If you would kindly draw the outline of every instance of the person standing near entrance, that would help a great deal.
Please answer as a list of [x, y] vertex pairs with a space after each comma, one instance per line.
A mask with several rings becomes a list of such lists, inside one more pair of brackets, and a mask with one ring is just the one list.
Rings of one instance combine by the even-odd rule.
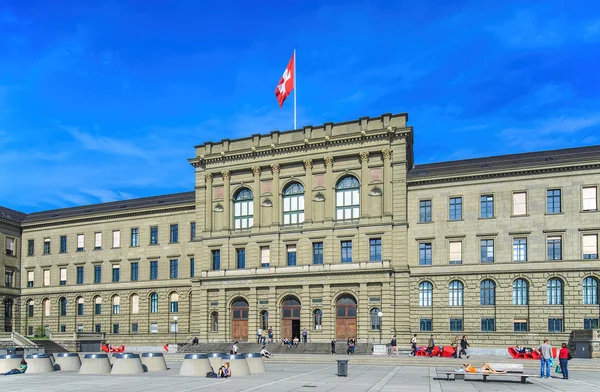
[[259, 345], [262, 341], [262, 334], [263, 332], [261, 328], [259, 327], [257, 331], [257, 343], [259, 343]]
[[415, 335], [411, 338], [410, 344], [411, 343], [412, 352], [408, 355], [411, 356], [416, 356], [417, 346], [417, 334], [413, 334]]
[[268, 331], [268, 343], [273, 343], [273, 331], [272, 327], [269, 326]]
[[306, 344], [307, 342], [307, 337], [308, 333], [305, 327], [302, 332], [302, 336], [303, 344]]
[[390, 357], [395, 352], [397, 358], [398, 356], [398, 352], [396, 335], [394, 335], [391, 340], [391, 350]]
[[549, 344], [548, 339], [544, 339], [543, 343], [535, 350], [542, 355], [540, 359], [540, 378], [550, 378], [550, 360], [552, 357], [552, 346]]

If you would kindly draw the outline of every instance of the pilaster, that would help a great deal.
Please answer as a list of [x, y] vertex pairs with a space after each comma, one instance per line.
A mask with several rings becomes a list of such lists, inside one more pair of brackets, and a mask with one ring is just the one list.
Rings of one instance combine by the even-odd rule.
[[325, 197], [325, 211], [324, 215], [325, 217], [324, 221], [332, 221], [333, 219], [334, 213], [335, 187], [333, 176], [333, 167], [334, 159], [331, 155], [324, 158], [326, 168], [325, 181], [326, 194]]
[[213, 195], [213, 177], [212, 173], [205, 173], [206, 187], [206, 203], [205, 208], [206, 206], [205, 213], [205, 231], [209, 232], [212, 231], [212, 225]]
[[361, 169], [360, 204], [361, 217], [369, 217], [369, 208], [367, 208], [368, 198], [368, 186], [370, 179], [368, 164], [369, 158], [369, 152], [365, 151], [360, 153]]
[[261, 212], [260, 208], [261, 204], [260, 205], [261, 182], [260, 180], [261, 170], [260, 166], [253, 166], [252, 170], [254, 178], [254, 184], [253, 207], [254, 213], [253, 222], [254, 227], [261, 227]]
[[312, 173], [313, 163], [312, 159], [308, 158], [303, 161], [306, 174], [305, 177], [305, 192], [304, 211], [305, 217], [304, 221], [308, 223], [312, 223], [313, 218], [312, 217], [312, 187]]
[[231, 219], [230, 212], [231, 204], [230, 181], [230, 171], [224, 169], [221, 173], [223, 177], [224, 187], [224, 192], [223, 199], [224, 197], [223, 208], [223, 226], [224, 230], [229, 230], [231, 223]]
[[280, 217], [281, 213], [280, 208], [280, 204], [281, 196], [279, 188], [280, 179], [279, 178], [280, 168], [280, 164], [272, 164], [271, 168], [273, 176], [273, 187], [272, 191], [273, 197], [272, 203], [273, 203], [272, 209], [273, 213], [272, 218], [272, 226], [278, 226], [280, 221]]
[[391, 165], [391, 159], [392, 149], [383, 149], [382, 151], [383, 163], [384, 161], [383, 170], [383, 215], [391, 215], [392, 211], [392, 202], [391, 204], [393, 190], [392, 192], [391, 176], [392, 172]]

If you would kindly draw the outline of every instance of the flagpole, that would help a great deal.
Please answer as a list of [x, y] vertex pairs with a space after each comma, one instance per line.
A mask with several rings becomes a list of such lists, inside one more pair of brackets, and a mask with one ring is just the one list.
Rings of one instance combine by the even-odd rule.
[[297, 92], [296, 81], [297, 77], [296, 70], [296, 49], [294, 49], [294, 55], [293, 53], [294, 61], [294, 89], [294, 129], [298, 129], [295, 127], [297, 126], [296, 119], [296, 100]]

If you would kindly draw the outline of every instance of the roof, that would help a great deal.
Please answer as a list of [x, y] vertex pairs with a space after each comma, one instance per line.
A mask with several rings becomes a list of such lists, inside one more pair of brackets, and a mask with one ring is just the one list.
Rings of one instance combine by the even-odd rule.
[[74, 217], [115, 212], [120, 212], [155, 207], [155, 208], [195, 202], [195, 191], [172, 194], [148, 197], [119, 201], [59, 209], [51, 210], [28, 214], [21, 220], [23, 224], [48, 220], [70, 218]]
[[407, 176], [408, 180], [444, 176], [455, 176], [463, 174], [484, 174], [488, 172], [504, 171], [514, 169], [523, 169], [550, 165], [554, 166], [569, 165], [588, 162], [600, 162], [600, 145], [593, 146], [553, 150], [496, 156], [462, 160], [416, 165], [408, 172]]
[[25, 218], [27, 214], [14, 210], [4, 207], [0, 206], [0, 218], [3, 219], [14, 222], [18, 223], [22, 222]]

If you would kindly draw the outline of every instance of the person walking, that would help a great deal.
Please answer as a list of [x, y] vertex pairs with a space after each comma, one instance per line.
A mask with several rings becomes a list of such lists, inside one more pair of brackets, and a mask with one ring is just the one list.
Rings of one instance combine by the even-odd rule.
[[394, 335], [391, 340], [391, 350], [390, 357], [395, 352], [397, 358], [398, 356], [398, 352], [396, 335]]
[[410, 341], [411, 345], [412, 351], [409, 355], [410, 356], [416, 356], [417, 346], [417, 334], [414, 334]]
[[433, 352], [435, 348], [435, 339], [433, 334], [432, 333], [428, 342], [427, 352], [428, 352], [430, 357], [432, 357]]
[[273, 330], [271, 326], [269, 326], [268, 331], [268, 343], [273, 343]]
[[537, 347], [536, 351], [541, 354], [540, 363], [540, 378], [550, 378], [550, 361], [552, 357], [552, 346], [549, 344], [548, 339], [544, 339], [543, 343]]
[[458, 358], [462, 358], [463, 353], [468, 359], [471, 356], [467, 355], [466, 349], [470, 346], [467, 340], [466, 334], [465, 336], [464, 334], [460, 342], [460, 344], [461, 350], [460, 350]]
[[336, 354], [336, 343], [335, 339], [332, 339], [331, 342], [331, 353], [332, 355]]
[[568, 379], [568, 371], [569, 351], [566, 343], [562, 343], [561, 348], [559, 352], [559, 356], [558, 356], [561, 369], [563, 375], [563, 379]]

